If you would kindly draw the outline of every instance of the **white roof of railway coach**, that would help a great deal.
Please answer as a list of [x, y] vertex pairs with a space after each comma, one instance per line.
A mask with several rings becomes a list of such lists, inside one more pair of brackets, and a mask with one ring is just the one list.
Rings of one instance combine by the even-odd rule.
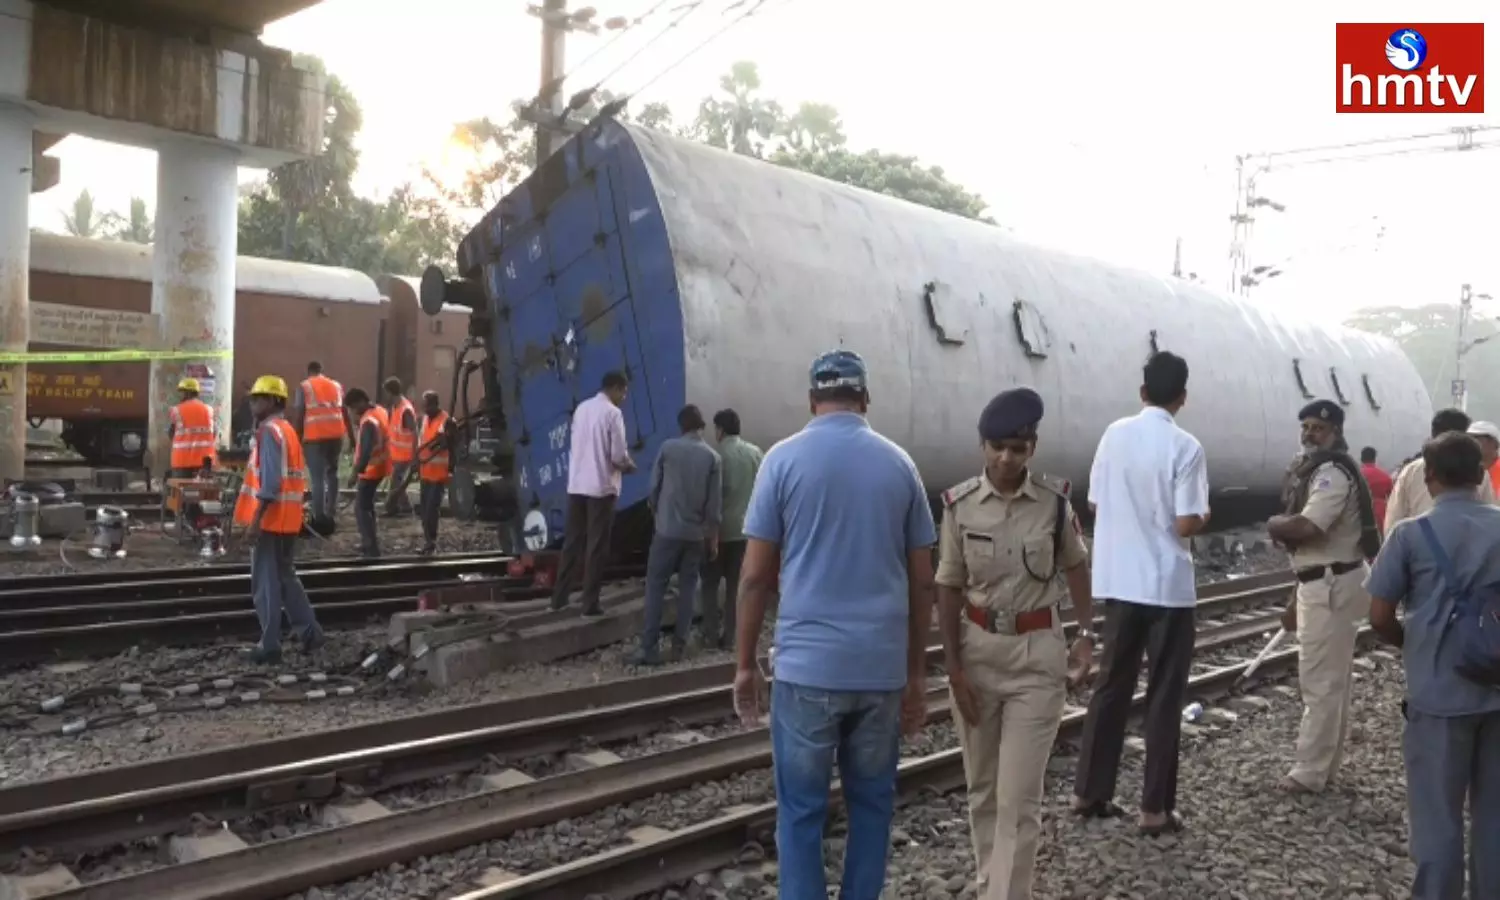
[[[241, 256], [236, 262], [236, 284], [239, 291], [337, 301], [378, 304], [382, 297], [373, 280], [363, 273], [348, 269]], [[30, 268], [43, 272], [84, 277], [105, 278], [150, 283], [153, 279], [153, 246], [119, 241], [106, 241], [35, 232], [31, 237]]]

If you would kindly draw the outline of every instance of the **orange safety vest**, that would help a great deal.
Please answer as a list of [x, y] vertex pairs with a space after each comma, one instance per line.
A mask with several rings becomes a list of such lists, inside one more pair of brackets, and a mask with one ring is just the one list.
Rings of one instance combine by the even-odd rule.
[[234, 523], [244, 526], [251, 524], [260, 501], [256, 496], [262, 482], [262, 466], [259, 457], [260, 433], [267, 429], [280, 446], [280, 490], [276, 498], [270, 501], [261, 523], [262, 532], [295, 535], [302, 531], [304, 519], [304, 497], [308, 488], [308, 475], [302, 446], [291, 424], [281, 417], [266, 419], [256, 431], [240, 494], [234, 512]]
[[203, 401], [194, 398], [183, 401], [170, 409], [169, 415], [173, 430], [171, 450], [171, 467], [175, 469], [199, 469], [207, 457], [216, 465], [217, 459], [213, 409]]
[[421, 425], [421, 445], [424, 449], [419, 471], [421, 481], [432, 483], [445, 483], [449, 481], [449, 449], [444, 445], [439, 450], [432, 447], [433, 442], [441, 435], [448, 421], [448, 415], [441, 411], [434, 416], [423, 418]]
[[305, 413], [303, 424], [303, 439], [307, 441], [342, 440], [346, 431], [344, 419], [344, 392], [340, 383], [320, 374], [312, 376], [302, 382], [300, 386]]
[[377, 444], [372, 448], [367, 465], [358, 477], [362, 480], [379, 481], [388, 476], [391, 470], [389, 447], [389, 413], [382, 407], [373, 404], [361, 418], [356, 440], [355, 456], [357, 460], [362, 454], [362, 444], [365, 433], [364, 424], [372, 421], [376, 424]]
[[418, 433], [414, 430], [406, 430], [404, 423], [406, 412], [412, 412], [413, 428], [417, 428], [417, 419], [414, 407], [410, 400], [402, 396], [389, 412], [389, 424], [388, 428], [391, 460], [395, 463], [409, 463], [415, 458], [417, 445], [416, 440]]

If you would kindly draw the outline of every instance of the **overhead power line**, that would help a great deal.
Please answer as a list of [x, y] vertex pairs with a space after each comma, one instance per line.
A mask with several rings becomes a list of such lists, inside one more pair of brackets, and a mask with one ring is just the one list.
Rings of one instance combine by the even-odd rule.
[[[617, 101], [619, 108], [623, 108], [626, 101], [635, 98], [716, 39], [762, 10], [768, 0], [737, 0], [724, 10], [725, 16], [737, 8], [748, 6], [740, 15], [734, 17], [649, 79], [621, 100]], [[783, 6], [788, 5], [789, 1], [779, 4]]]

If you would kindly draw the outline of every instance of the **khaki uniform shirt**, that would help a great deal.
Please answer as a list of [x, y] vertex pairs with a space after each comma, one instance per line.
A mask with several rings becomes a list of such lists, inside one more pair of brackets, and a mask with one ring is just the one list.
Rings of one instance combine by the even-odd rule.
[[1312, 472], [1307, 500], [1300, 513], [1323, 532], [1322, 539], [1298, 545], [1292, 555], [1294, 568], [1362, 561], [1364, 556], [1359, 545], [1361, 532], [1357, 488], [1347, 474], [1334, 463], [1325, 463]]
[[1056, 529], [1057, 497], [1066, 490], [1049, 485], [1038, 476], [1029, 476], [1014, 496], [1003, 496], [982, 473], [945, 493], [945, 508], [940, 532], [939, 563], [935, 580], [938, 585], [960, 589], [973, 606], [1010, 614], [1018, 614], [1059, 604], [1067, 589], [1057, 574], [1087, 562], [1087, 551], [1072, 505], [1065, 503], [1066, 522], [1061, 531], [1062, 548], [1055, 553], [1053, 536]]
[[[1425, 483], [1425, 461], [1419, 458], [1404, 467], [1398, 475], [1388, 502], [1382, 530], [1388, 536], [1397, 523], [1422, 514], [1433, 509], [1434, 501]], [[1477, 497], [1483, 503], [1496, 504], [1496, 498], [1490, 478], [1487, 472], [1478, 490]]]

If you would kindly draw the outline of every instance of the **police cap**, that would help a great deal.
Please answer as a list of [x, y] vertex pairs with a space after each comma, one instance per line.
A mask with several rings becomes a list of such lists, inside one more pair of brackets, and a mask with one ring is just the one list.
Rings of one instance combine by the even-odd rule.
[[1013, 438], [1032, 438], [1036, 436], [1036, 426], [1043, 417], [1044, 405], [1041, 396], [1032, 389], [1021, 387], [1001, 392], [990, 401], [982, 412], [979, 422], [979, 433], [982, 440], [997, 441]]
[[1312, 402], [1303, 407], [1298, 414], [1298, 420], [1316, 419], [1327, 422], [1338, 428], [1342, 428], [1345, 418], [1345, 413], [1340, 405], [1332, 401], [1324, 399], [1320, 399]]

